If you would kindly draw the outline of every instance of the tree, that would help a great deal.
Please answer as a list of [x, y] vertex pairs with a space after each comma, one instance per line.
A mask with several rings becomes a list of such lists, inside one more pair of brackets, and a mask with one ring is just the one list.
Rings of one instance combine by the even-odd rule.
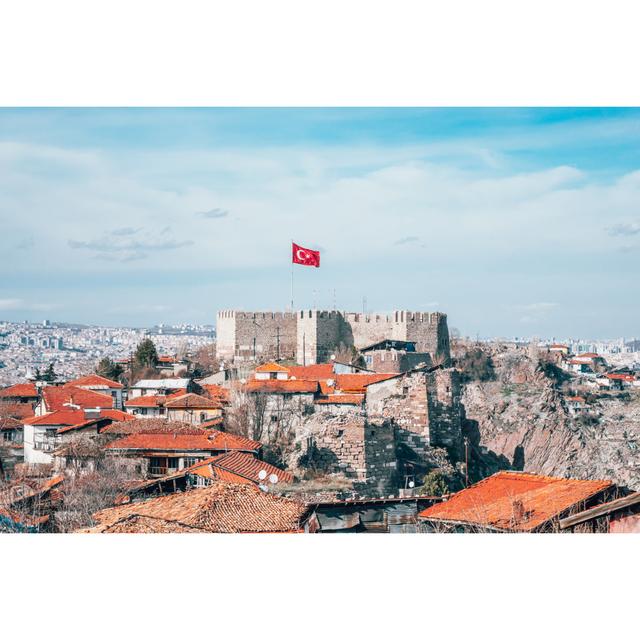
[[424, 479], [423, 485], [419, 488], [418, 492], [420, 495], [439, 496], [449, 493], [449, 488], [447, 480], [445, 476], [441, 471], [434, 469], [427, 474]]
[[146, 368], [155, 368], [158, 363], [158, 354], [154, 343], [150, 338], [146, 338], [138, 344], [134, 357], [134, 366], [139, 369]]
[[216, 357], [216, 347], [215, 342], [200, 348], [190, 360], [192, 364], [193, 377], [204, 377], [218, 371], [219, 369], [219, 363]]
[[460, 369], [462, 378], [464, 382], [476, 381], [483, 382], [495, 380], [495, 373], [493, 361], [490, 355], [480, 347], [475, 347], [467, 350], [456, 359], [456, 366]]
[[44, 372], [41, 372], [39, 368], [36, 368], [35, 373], [34, 380], [39, 381], [54, 382], [58, 376], [54, 369], [54, 364], [50, 363], [47, 367]]
[[98, 364], [96, 368], [96, 373], [103, 377], [118, 382], [124, 371], [123, 367], [119, 364], [116, 363], [108, 357], [104, 357]]

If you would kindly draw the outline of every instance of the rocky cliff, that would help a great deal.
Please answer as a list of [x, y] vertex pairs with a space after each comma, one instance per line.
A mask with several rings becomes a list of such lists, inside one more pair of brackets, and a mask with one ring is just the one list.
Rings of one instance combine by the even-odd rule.
[[541, 363], [538, 354], [507, 347], [491, 347], [490, 354], [494, 367], [493, 379], [485, 381], [467, 381], [462, 392], [466, 417], [466, 431], [470, 444], [470, 472], [474, 481], [501, 468], [509, 468], [550, 475], [588, 479], [610, 479], [619, 484], [636, 490], [640, 489], [640, 394], [637, 390], [624, 393], [593, 393], [590, 402], [589, 419], [570, 416], [565, 399], [576, 380], [559, 380], [549, 372], [554, 370]]

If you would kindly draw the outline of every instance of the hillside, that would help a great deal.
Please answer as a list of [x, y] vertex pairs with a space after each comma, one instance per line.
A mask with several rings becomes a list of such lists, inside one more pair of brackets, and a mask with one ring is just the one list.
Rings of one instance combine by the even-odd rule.
[[590, 418], [573, 417], [567, 408], [566, 397], [577, 391], [584, 392], [574, 379], [561, 373], [537, 354], [507, 346], [483, 348], [492, 361], [494, 373], [491, 380], [469, 380], [464, 388], [463, 397], [467, 420], [466, 429], [470, 442], [470, 471], [473, 478], [485, 476], [501, 468], [518, 469], [537, 473], [586, 479], [607, 478], [633, 489], [640, 489], [640, 393], [636, 390], [616, 393], [591, 391], [586, 393], [590, 409]]

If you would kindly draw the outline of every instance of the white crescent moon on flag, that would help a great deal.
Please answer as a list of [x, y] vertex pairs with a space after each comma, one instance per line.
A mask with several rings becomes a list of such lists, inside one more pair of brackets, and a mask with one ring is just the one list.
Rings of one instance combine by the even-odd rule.
[[302, 249], [298, 249], [296, 252], [296, 258], [300, 260], [304, 260], [308, 259], [308, 255], [307, 252]]

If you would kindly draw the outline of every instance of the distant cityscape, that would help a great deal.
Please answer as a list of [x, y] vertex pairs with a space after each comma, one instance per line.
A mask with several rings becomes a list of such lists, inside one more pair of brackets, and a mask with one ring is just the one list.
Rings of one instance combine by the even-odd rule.
[[54, 322], [46, 319], [39, 323], [24, 322], [20, 323], [0, 321], [0, 386], [11, 384], [34, 376], [36, 369], [42, 369], [53, 363], [56, 372], [63, 380], [94, 371], [99, 360], [107, 356], [113, 360], [128, 359], [140, 341], [145, 337], [151, 337], [156, 345], [159, 353], [169, 355], [186, 354], [212, 342], [215, 338], [214, 326], [208, 325], [194, 325], [190, 324], [170, 325], [161, 324], [148, 328], [106, 327]]

